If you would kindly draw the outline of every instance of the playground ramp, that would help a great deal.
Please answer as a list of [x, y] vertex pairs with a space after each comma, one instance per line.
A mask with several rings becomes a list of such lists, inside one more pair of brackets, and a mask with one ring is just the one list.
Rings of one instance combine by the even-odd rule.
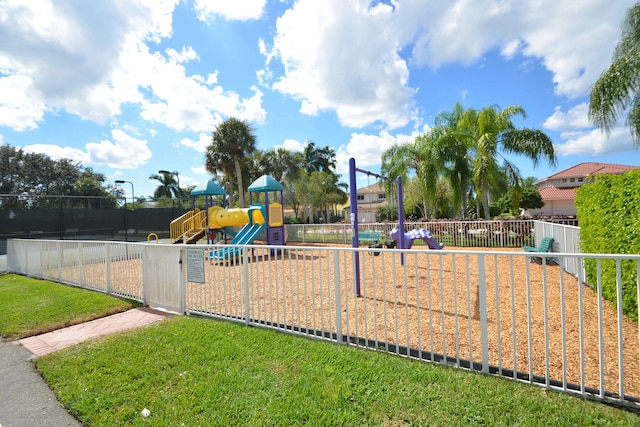
[[[249, 223], [240, 230], [230, 243], [230, 245], [249, 245], [254, 243], [266, 227], [266, 223], [259, 224], [253, 223], [254, 224]], [[209, 257], [210, 259], [220, 261], [227, 260], [238, 256], [242, 253], [242, 248], [235, 246], [228, 246], [213, 252]]]

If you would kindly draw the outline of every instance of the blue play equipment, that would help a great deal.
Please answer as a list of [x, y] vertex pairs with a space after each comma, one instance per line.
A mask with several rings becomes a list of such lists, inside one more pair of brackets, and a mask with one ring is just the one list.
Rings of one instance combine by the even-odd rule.
[[[266, 229], [267, 244], [271, 246], [285, 245], [284, 215], [283, 211], [284, 201], [284, 186], [268, 175], [263, 175], [252, 183], [248, 188], [250, 199], [250, 206], [246, 211], [248, 222], [235, 236], [230, 243], [230, 246], [209, 253], [209, 259], [219, 261], [232, 259], [242, 254], [243, 249], [238, 245], [252, 245]], [[253, 195], [264, 194], [264, 203], [253, 203]], [[274, 201], [270, 202], [270, 193], [276, 193], [271, 196]], [[239, 215], [238, 211], [233, 213]]]

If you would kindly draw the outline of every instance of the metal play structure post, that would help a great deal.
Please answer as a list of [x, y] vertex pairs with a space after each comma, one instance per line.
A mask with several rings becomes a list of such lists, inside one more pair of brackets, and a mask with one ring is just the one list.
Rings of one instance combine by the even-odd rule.
[[[402, 179], [399, 175], [396, 180], [369, 171], [357, 168], [356, 163], [354, 158], [350, 158], [349, 163], [349, 171], [350, 211], [350, 219], [352, 227], [352, 248], [359, 248], [358, 228], [359, 224], [358, 219], [357, 196], [356, 172], [364, 173], [389, 182], [396, 182], [398, 186], [398, 203], [399, 239], [399, 249], [405, 249], [404, 222], [404, 213], [402, 189]], [[357, 251], [353, 251], [355, 294], [357, 297], [361, 297], [360, 280], [360, 271], [359, 254]], [[401, 262], [404, 266], [404, 252], [401, 252]]]

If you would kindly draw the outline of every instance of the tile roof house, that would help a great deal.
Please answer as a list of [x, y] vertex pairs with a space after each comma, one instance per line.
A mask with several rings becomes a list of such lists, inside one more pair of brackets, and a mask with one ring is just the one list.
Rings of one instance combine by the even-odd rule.
[[533, 183], [538, 186], [539, 192], [545, 204], [542, 209], [529, 209], [527, 214], [534, 216], [576, 216], [575, 202], [576, 194], [576, 189], [582, 185], [591, 181], [594, 176], [601, 174], [621, 174], [630, 170], [640, 169], [640, 166], [632, 166], [592, 162], [584, 162]]

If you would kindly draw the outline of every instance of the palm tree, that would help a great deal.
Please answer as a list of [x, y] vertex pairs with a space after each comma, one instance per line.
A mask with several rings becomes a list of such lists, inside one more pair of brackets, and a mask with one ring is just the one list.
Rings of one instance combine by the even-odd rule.
[[279, 182], [286, 180], [296, 179], [299, 175], [301, 163], [299, 153], [294, 153], [284, 148], [280, 147], [266, 151], [257, 150], [254, 154], [254, 160], [256, 164], [256, 168], [260, 175], [266, 174], [271, 176]]
[[305, 147], [303, 154], [304, 159], [303, 162], [303, 169], [309, 174], [315, 171], [329, 172], [336, 169], [336, 154], [334, 149], [328, 146], [321, 148], [316, 148], [315, 142], [309, 141]]
[[590, 95], [589, 116], [595, 126], [609, 133], [617, 122], [618, 115], [629, 109], [626, 123], [629, 127], [635, 145], [640, 147], [640, 1], [627, 11], [622, 27], [622, 36], [614, 52], [612, 63], [601, 75], [592, 88]]
[[[511, 120], [516, 116], [526, 117], [526, 111], [519, 105], [513, 105], [501, 110], [496, 106], [487, 107], [479, 111], [474, 109], [465, 110], [458, 123], [458, 128], [460, 135], [467, 139], [469, 149], [472, 154], [472, 177], [476, 193], [482, 200], [485, 219], [490, 219], [489, 206], [489, 197], [491, 190], [497, 186], [501, 172], [506, 173], [512, 187], [521, 188], [519, 171], [516, 165], [506, 159], [500, 150], [507, 154], [517, 154], [527, 156], [536, 167], [541, 157], [545, 157], [551, 165], [555, 165], [557, 161], [552, 141], [546, 134], [539, 130], [526, 128], [517, 129]], [[502, 157], [502, 167], [497, 163]]]
[[445, 167], [443, 173], [449, 180], [453, 197], [454, 211], [460, 211], [462, 218], [466, 218], [468, 213], [468, 202], [469, 190], [472, 179], [472, 169], [470, 148], [468, 144], [468, 139], [458, 126], [461, 117], [465, 110], [460, 103], [456, 103], [452, 112], [443, 111], [438, 114], [435, 119], [435, 124], [440, 136], [436, 141], [438, 147], [438, 151], [444, 162]]
[[149, 180], [155, 180], [159, 182], [159, 184], [154, 191], [153, 195], [153, 199], [157, 200], [162, 197], [172, 198], [173, 197], [179, 197], [180, 193], [180, 190], [177, 185], [175, 178], [173, 174], [153, 174], [149, 176]]
[[437, 130], [433, 129], [431, 131], [416, 138], [412, 143], [404, 144], [395, 144], [383, 153], [382, 157], [381, 174], [388, 176], [400, 176], [405, 183], [412, 170], [418, 179], [422, 194], [423, 212], [427, 218], [435, 213], [436, 189], [438, 178], [443, 167], [443, 160], [437, 150], [436, 142], [440, 136]]
[[256, 139], [252, 126], [245, 121], [233, 117], [224, 121], [217, 125], [212, 135], [212, 142], [207, 148], [207, 152], [205, 156], [205, 166], [208, 171], [215, 175], [220, 174], [224, 175], [229, 186], [227, 191], [232, 202], [233, 200], [233, 177], [235, 173], [240, 204], [240, 207], [246, 207], [243, 182], [243, 168], [247, 169], [246, 160], [246, 156], [255, 151]]

